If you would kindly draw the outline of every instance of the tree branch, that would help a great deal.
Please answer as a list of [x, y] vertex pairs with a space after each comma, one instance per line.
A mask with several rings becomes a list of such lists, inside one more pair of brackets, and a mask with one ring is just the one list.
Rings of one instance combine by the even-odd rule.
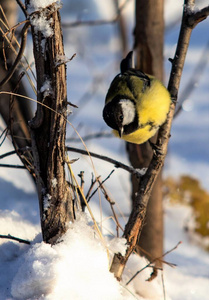
[[95, 158], [103, 160], [115, 165], [116, 168], [121, 168], [138, 177], [140, 177], [144, 174], [141, 170], [141, 173], [139, 169], [139, 171], [130, 166], [128, 166], [118, 161], [113, 159], [106, 156], [101, 155], [91, 152], [77, 148], [67, 146], [66, 149], [68, 151], [76, 152], [81, 154], [84, 155], [95, 157]]
[[[69, 222], [74, 222], [76, 206], [74, 206], [72, 189], [66, 180], [65, 163], [65, 146], [67, 113], [67, 93], [66, 70], [65, 64], [60, 64], [60, 57], [65, 58], [61, 20], [59, 10], [61, 7], [54, 2], [47, 6], [30, 14], [31, 29], [33, 42], [33, 48], [37, 78], [37, 107], [36, 114], [30, 123], [32, 153], [34, 161], [34, 168], [38, 193], [43, 241], [52, 244], [56, 243], [59, 238], [65, 233], [68, 228]], [[37, 21], [41, 21], [42, 17], [47, 22], [46, 31], [37, 26]], [[26, 0], [26, 7], [32, 5], [32, 0]]]
[[127, 224], [126, 224], [123, 237], [127, 239], [127, 250], [125, 256], [119, 254], [115, 254], [113, 260], [110, 271], [114, 273], [115, 277], [120, 280], [127, 261], [129, 257], [134, 250], [141, 233], [144, 221], [147, 206], [153, 186], [161, 169], [167, 152], [167, 147], [170, 135], [171, 124], [174, 114], [177, 97], [185, 59], [189, 44], [191, 34], [193, 28], [189, 25], [188, 20], [191, 16], [190, 9], [194, 4], [196, 0], [185, 0], [181, 27], [175, 55], [172, 61], [172, 66], [168, 89], [171, 95], [171, 99], [173, 100], [167, 120], [164, 125], [160, 128], [157, 143], [156, 145], [158, 150], [154, 153], [153, 158], [145, 175], [141, 179], [139, 189], [135, 199], [132, 211]]
[[12, 236], [9, 234], [7, 235], [0, 235], [0, 238], [9, 239], [17, 241], [20, 243], [24, 243], [30, 245], [30, 241], [25, 240]]
[[206, 19], [209, 15], [209, 6], [208, 6], [204, 8], [195, 12], [192, 12], [190, 16], [188, 18], [188, 24], [194, 28], [197, 24]]
[[[167, 251], [160, 257], [156, 258], [151, 261], [144, 267], [135, 273], [126, 284], [127, 285], [141, 272], [145, 269], [151, 266], [152, 268], [152, 264], [157, 260], [162, 260], [162, 258], [166, 256], [168, 254], [177, 249], [178, 247], [182, 242], [180, 242], [182, 241], [178, 242], [176, 246], [171, 249]], [[168, 263], [169, 265], [175, 267], [173, 266], [177, 266], [176, 265], [172, 263]], [[162, 262], [166, 263], [165, 261]], [[150, 281], [149, 278], [148, 281]]]
[[21, 41], [21, 45], [17, 56], [14, 63], [13, 64], [11, 68], [7, 74], [7, 75], [0, 83], [0, 88], [4, 85], [10, 80], [16, 69], [24, 53], [25, 48], [27, 40], [27, 32], [30, 25], [29, 21], [26, 21], [26, 22], [21, 32], [22, 39]]
[[28, 13], [25, 6], [22, 2], [21, 0], [16, 0], [16, 1], [24, 14], [26, 18], [28, 17]]
[[[5, 153], [1, 155], [0, 154], [0, 159], [2, 159], [6, 157], [10, 156], [14, 154], [17, 154], [17, 151], [16, 150], [12, 150], [12, 151]], [[31, 147], [26, 147], [22, 148], [19, 148], [18, 151], [19, 153], [23, 153], [29, 151], [31, 151]]]
[[16, 165], [4, 164], [0, 164], [0, 167], [11, 168], [22, 169], [26, 169], [26, 167], [22, 165]]

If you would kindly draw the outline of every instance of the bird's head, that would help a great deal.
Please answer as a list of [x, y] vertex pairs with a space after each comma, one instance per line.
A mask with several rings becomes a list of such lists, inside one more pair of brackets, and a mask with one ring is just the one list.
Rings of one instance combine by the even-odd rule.
[[122, 137], [122, 135], [127, 133], [127, 130], [129, 127], [134, 121], [136, 117], [136, 111], [134, 103], [129, 99], [122, 99], [114, 101], [114, 98], [113, 100], [105, 105], [103, 112], [103, 117], [108, 126], [109, 126], [117, 131], [120, 137]]

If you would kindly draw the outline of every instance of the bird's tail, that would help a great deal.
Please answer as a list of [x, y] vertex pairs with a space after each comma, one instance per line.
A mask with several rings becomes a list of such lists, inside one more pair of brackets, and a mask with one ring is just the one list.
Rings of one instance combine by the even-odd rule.
[[121, 62], [120, 66], [121, 72], [122, 74], [130, 69], [134, 69], [135, 68], [134, 63], [134, 58], [133, 51], [130, 51], [127, 55]]

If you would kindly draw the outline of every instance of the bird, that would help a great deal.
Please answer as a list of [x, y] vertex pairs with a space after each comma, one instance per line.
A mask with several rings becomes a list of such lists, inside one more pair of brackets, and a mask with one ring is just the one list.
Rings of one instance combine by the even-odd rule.
[[133, 50], [121, 61], [120, 68], [120, 73], [112, 80], [105, 99], [105, 105], [103, 111], [103, 118], [107, 125], [113, 129], [113, 134], [118, 137], [128, 142], [136, 144], [141, 144], [149, 140], [157, 131], [162, 124], [165, 123], [170, 107], [171, 101], [171, 97], [165, 86], [157, 79], [154, 76], [148, 75], [134, 67], [133, 60]]

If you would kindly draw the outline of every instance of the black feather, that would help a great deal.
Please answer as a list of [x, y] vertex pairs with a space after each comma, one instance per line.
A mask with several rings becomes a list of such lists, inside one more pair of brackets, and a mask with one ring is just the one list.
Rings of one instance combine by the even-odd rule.
[[121, 62], [120, 66], [121, 72], [122, 75], [135, 76], [136, 76], [143, 80], [145, 85], [146, 86], [150, 86], [150, 78], [143, 72], [134, 68], [133, 63], [133, 51], [130, 51], [127, 55]]
[[133, 63], [133, 51], [131, 51], [127, 54], [126, 58], [124, 58], [121, 62], [120, 66], [121, 74], [122, 74], [129, 70], [130, 69], [132, 69], [134, 67], [132, 61]]

